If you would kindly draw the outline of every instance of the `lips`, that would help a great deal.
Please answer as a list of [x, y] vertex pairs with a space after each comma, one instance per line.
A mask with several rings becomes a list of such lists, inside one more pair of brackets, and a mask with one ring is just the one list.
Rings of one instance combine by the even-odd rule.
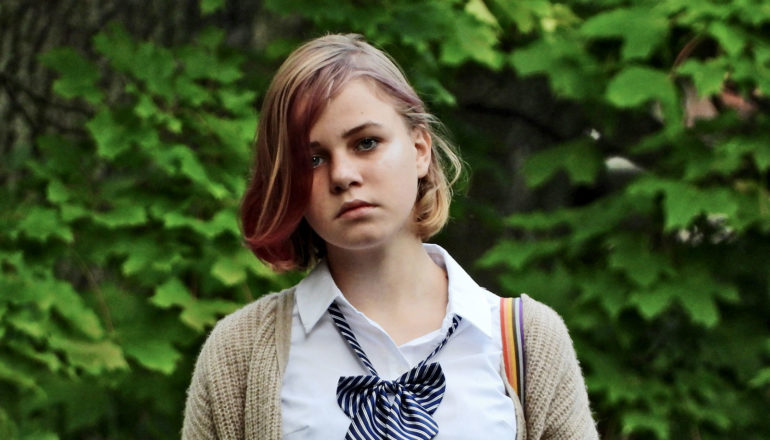
[[361, 208], [374, 207], [375, 205], [364, 201], [358, 200], [352, 200], [354, 201], [345, 202], [341, 207], [336, 216], [338, 218], [351, 211], [353, 211]]

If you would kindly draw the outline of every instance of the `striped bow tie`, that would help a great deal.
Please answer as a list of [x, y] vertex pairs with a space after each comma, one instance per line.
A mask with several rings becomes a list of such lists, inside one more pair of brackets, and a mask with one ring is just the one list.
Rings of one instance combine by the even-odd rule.
[[452, 325], [441, 343], [419, 364], [395, 380], [390, 381], [380, 378], [370, 361], [362, 349], [337, 305], [333, 303], [329, 308], [329, 312], [338, 330], [371, 375], [341, 377], [338, 382], [337, 391], [337, 400], [340, 407], [352, 421], [345, 440], [378, 440], [383, 439], [430, 440], [438, 433], [438, 426], [431, 416], [442, 402], [446, 381], [440, 365], [435, 362], [428, 364], [429, 360], [437, 354], [455, 331], [462, 318], [454, 315]]

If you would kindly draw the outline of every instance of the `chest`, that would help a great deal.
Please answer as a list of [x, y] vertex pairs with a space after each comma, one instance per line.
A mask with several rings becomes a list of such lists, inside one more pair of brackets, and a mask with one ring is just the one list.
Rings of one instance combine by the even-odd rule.
[[[446, 378], [446, 390], [441, 403], [433, 416], [439, 426], [438, 440], [478, 439], [478, 432], [484, 432], [486, 438], [515, 438], [516, 428], [514, 404], [507, 394], [500, 370], [502, 359], [502, 345], [498, 335], [491, 337], [469, 325], [461, 325], [451, 339], [433, 359], [441, 365]], [[311, 331], [307, 333], [295, 317], [292, 327], [291, 346], [281, 389], [282, 424], [284, 439], [344, 438], [351, 421], [339, 407], [336, 400], [337, 383], [341, 376], [368, 374], [330, 320], [321, 319]], [[361, 346], [383, 379], [394, 379], [425, 358], [444, 337], [440, 331], [432, 332], [398, 347], [381, 329], [352, 320], [351, 325]]]

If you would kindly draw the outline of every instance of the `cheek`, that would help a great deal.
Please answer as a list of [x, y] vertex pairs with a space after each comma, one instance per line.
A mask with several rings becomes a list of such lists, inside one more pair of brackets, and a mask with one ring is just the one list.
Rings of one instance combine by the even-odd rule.
[[418, 182], [419, 178], [417, 174], [413, 163], [402, 163], [392, 169], [387, 179], [390, 196], [397, 200], [398, 205], [411, 207], [414, 203], [416, 199], [418, 191]]

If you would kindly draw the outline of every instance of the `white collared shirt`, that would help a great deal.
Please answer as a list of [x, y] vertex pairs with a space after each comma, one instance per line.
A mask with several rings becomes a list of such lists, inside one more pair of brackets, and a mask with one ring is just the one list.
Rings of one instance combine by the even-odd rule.
[[433, 416], [440, 429], [435, 440], [452, 440], [486, 438], [514, 439], [516, 434], [514, 404], [507, 395], [501, 374], [502, 346], [499, 325], [499, 297], [478, 286], [462, 268], [440, 246], [425, 244], [425, 248], [433, 260], [446, 270], [448, 278], [448, 306], [441, 328], [398, 346], [379, 325], [354, 308], [344, 297], [334, 282], [326, 264], [322, 262], [296, 287], [289, 356], [281, 391], [283, 439], [344, 439], [351, 421], [336, 403], [336, 387], [340, 376], [369, 374], [337, 330], [327, 311], [329, 304], [336, 301], [360, 344], [381, 377], [390, 380], [395, 379], [424, 359], [443, 340], [455, 314], [463, 318], [457, 330], [450, 340], [432, 360], [440, 363], [446, 378], [446, 390], [443, 400]]

